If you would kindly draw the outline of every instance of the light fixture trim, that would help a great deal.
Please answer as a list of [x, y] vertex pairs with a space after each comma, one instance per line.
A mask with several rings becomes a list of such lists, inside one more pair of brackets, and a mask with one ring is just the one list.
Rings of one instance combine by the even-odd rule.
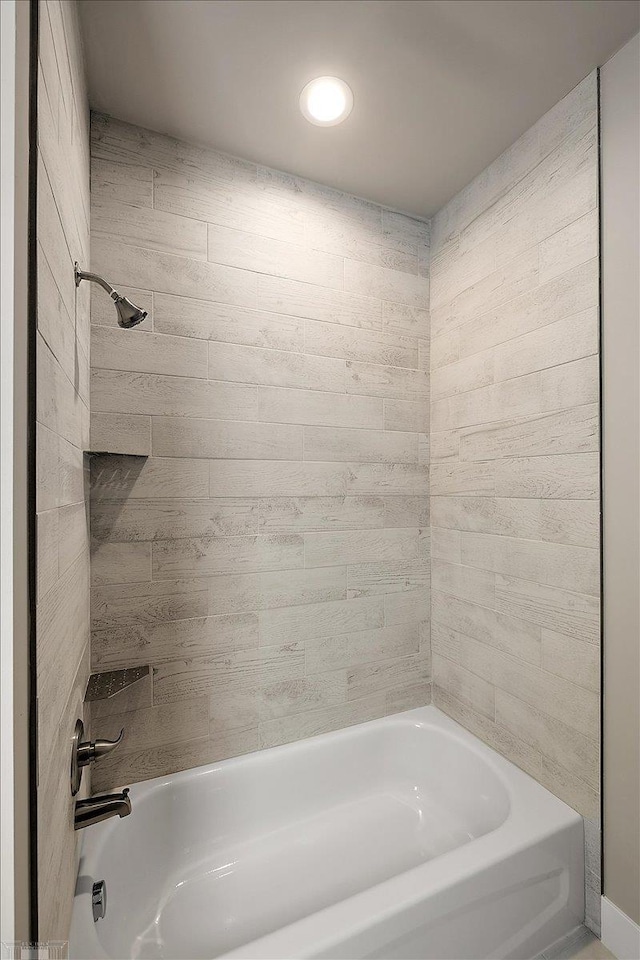
[[314, 125], [323, 126], [332, 126], [343, 122], [351, 112], [354, 100], [352, 90], [346, 82], [339, 78], [332, 76], [322, 76], [309, 81], [302, 90], [299, 100], [301, 112], [306, 119]]

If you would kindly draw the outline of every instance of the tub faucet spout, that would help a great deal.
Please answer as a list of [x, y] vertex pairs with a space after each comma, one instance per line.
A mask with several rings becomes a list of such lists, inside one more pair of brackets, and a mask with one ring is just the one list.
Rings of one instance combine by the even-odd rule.
[[77, 801], [75, 805], [74, 824], [74, 829], [77, 830], [115, 816], [124, 817], [130, 815], [132, 807], [129, 795], [129, 788], [125, 788], [120, 794], [108, 794]]

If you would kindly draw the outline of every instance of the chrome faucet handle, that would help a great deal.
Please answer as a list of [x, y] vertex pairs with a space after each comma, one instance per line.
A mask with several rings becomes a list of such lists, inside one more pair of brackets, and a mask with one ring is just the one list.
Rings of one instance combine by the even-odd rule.
[[124, 728], [122, 728], [117, 739], [113, 741], [102, 739], [98, 739], [94, 741], [87, 741], [79, 743], [78, 748], [78, 766], [84, 766], [97, 761], [111, 752], [121, 743], [124, 737]]
[[82, 720], [78, 719], [76, 723], [72, 743], [71, 772], [71, 793], [73, 797], [79, 792], [82, 775], [82, 768], [90, 763], [98, 761], [116, 748], [122, 741], [124, 737], [124, 727], [120, 732], [118, 738], [113, 741], [98, 739], [94, 741], [83, 741], [84, 727]]

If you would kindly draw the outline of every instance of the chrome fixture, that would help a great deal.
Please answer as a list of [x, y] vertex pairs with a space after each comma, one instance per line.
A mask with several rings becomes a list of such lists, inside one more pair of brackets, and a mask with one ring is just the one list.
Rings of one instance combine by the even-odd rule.
[[130, 328], [142, 322], [147, 316], [147, 311], [140, 308], [133, 303], [127, 298], [118, 294], [116, 290], [105, 280], [101, 277], [92, 273], [81, 271], [76, 261], [74, 271], [76, 287], [84, 280], [86, 280], [97, 283], [109, 294], [114, 301], [118, 315], [118, 325], [124, 328]]
[[131, 813], [131, 801], [129, 797], [129, 788], [125, 788], [121, 793], [98, 796], [76, 801], [74, 817], [74, 829], [78, 830], [110, 818], [114, 816], [125, 817]]
[[124, 737], [124, 728], [120, 732], [118, 738], [114, 741], [103, 739], [92, 741], [83, 741], [84, 727], [82, 720], [77, 719], [72, 740], [71, 773], [71, 793], [73, 797], [79, 792], [82, 776], [82, 768], [87, 765], [98, 760], [112, 752], [122, 741]]
[[94, 923], [106, 916], [107, 903], [107, 892], [106, 883], [103, 879], [93, 883], [92, 890], [92, 910]]

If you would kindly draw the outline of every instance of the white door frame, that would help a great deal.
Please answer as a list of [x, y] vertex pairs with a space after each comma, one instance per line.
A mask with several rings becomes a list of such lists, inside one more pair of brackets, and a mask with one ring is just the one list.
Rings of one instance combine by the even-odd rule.
[[28, 425], [29, 409], [28, 223], [29, 213], [29, 148], [30, 24], [31, 4], [22, 0], [0, 0], [0, 477], [0, 941], [28, 940], [30, 936], [30, 903], [29, 824], [30, 813], [29, 766], [29, 521]]
[[0, 68], [1, 82], [0, 125], [0, 208], [1, 216], [0, 249], [0, 552], [0, 936], [3, 941], [15, 940], [14, 837], [14, 792], [13, 599], [13, 469], [14, 447], [13, 423], [14, 413], [14, 241], [15, 216], [14, 193], [15, 135], [16, 0], [4, 0], [0, 5]]

